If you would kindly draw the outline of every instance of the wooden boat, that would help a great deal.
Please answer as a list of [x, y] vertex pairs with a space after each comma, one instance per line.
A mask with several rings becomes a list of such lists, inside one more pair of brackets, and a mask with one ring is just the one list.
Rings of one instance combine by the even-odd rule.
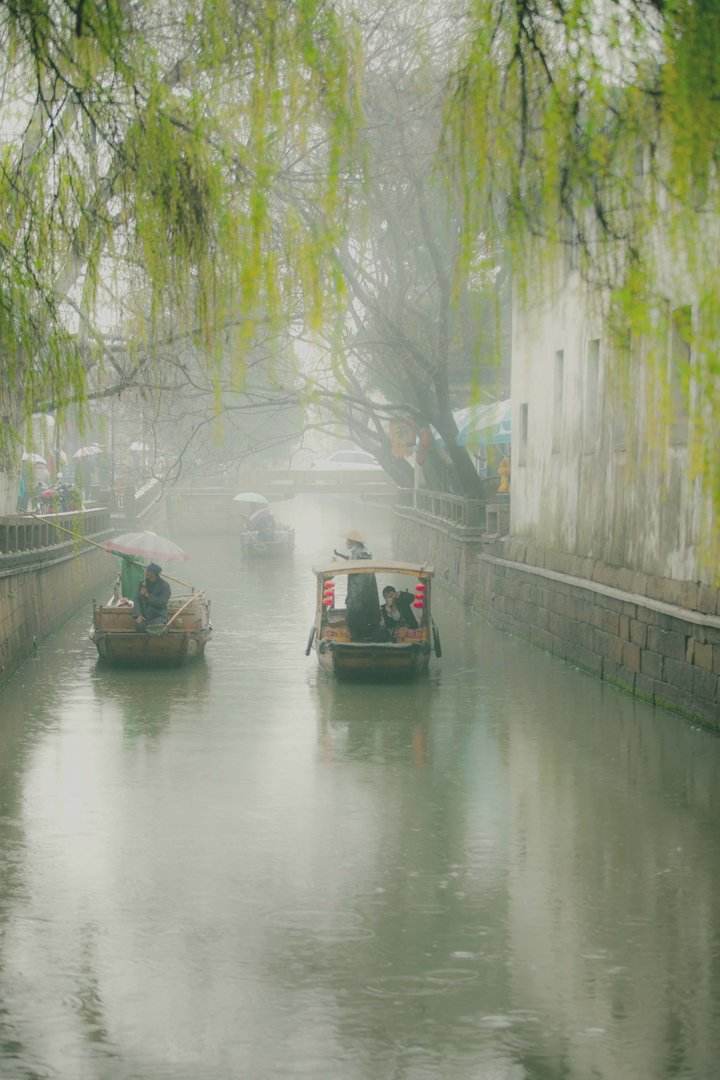
[[[426, 564], [364, 560], [350, 560], [314, 569], [317, 580], [316, 616], [306, 647], [306, 656], [315, 648], [320, 667], [340, 677], [365, 676], [377, 678], [395, 678], [410, 677], [427, 671], [432, 650], [439, 658], [442, 654], [439, 631], [431, 616], [431, 583], [434, 569]], [[413, 613], [418, 626], [413, 628], [403, 627], [398, 629], [391, 640], [371, 640], [353, 641], [348, 626], [346, 607], [336, 606], [336, 586], [339, 593], [344, 579], [355, 574], [382, 575], [397, 588], [400, 578], [406, 587], [414, 582]]]
[[293, 550], [295, 534], [293, 528], [282, 526], [276, 527], [271, 537], [265, 536], [258, 531], [249, 529], [240, 534], [241, 545], [244, 552], [252, 555], [269, 556], [286, 553]]
[[132, 617], [133, 607], [120, 604], [113, 600], [104, 605], [93, 604], [93, 624], [90, 635], [96, 646], [100, 658], [111, 663], [144, 666], [158, 666], [179, 665], [203, 655], [206, 644], [212, 633], [209, 617], [209, 602], [202, 592], [171, 597], [168, 607], [168, 621], [165, 627], [150, 628], [151, 632], [138, 632]]

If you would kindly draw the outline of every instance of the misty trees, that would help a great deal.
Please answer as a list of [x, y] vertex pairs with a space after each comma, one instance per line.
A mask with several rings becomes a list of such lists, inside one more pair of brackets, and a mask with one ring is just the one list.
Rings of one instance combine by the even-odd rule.
[[366, 157], [367, 180], [353, 190], [347, 234], [337, 246], [337, 260], [348, 295], [348, 314], [327, 342], [329, 360], [324, 377], [316, 375], [316, 386], [322, 386], [324, 407], [343, 417], [355, 440], [373, 453], [401, 484], [413, 479], [406, 463], [393, 458], [389, 431], [392, 418], [408, 417], [418, 429], [433, 427], [443, 440], [444, 452], [430, 445], [424, 467], [427, 481], [434, 486], [474, 496], [480, 489], [479, 477], [465, 448], [458, 445], [453, 409], [468, 403], [472, 391], [488, 385], [496, 392], [502, 378], [503, 328], [499, 253], [489, 250], [480, 239], [476, 242], [470, 274], [458, 275], [462, 236], [460, 203], [438, 168], [437, 151], [442, 127], [441, 96], [445, 72], [435, 53], [448, 46], [447, 26], [439, 25], [430, 6], [386, 6], [378, 19], [368, 16], [364, 43], [366, 62], [362, 87], [365, 122], [362, 136]]
[[[32, 5], [0, 3], [4, 151], [0, 165], [0, 348], [4, 375], [0, 392], [0, 455], [5, 463], [17, 451], [19, 420], [48, 400], [57, 406], [85, 399], [91, 370], [98, 386], [111, 364], [103, 345], [103, 330], [128, 321], [128, 297], [141, 298], [134, 306], [133, 346], [143, 365], [152, 355], [154, 338], [180, 326], [195, 334], [211, 371], [222, 363], [226, 327], [233, 326], [232, 359], [237, 380], [258, 319], [280, 324], [290, 296], [316, 323], [332, 287], [325, 257], [342, 211], [339, 173], [354, 130], [354, 55], [331, 3], [318, 0], [285, 3], [250, 0], [184, 0], [171, 4], [137, 0], [133, 4], [44, 0]], [[288, 200], [309, 141], [321, 166], [298, 181], [323, 208], [327, 233], [317, 224], [309, 231]]]
[[[585, 277], [607, 288], [618, 343], [633, 335], [667, 337], [666, 297], [674, 280], [691, 281], [698, 314], [691, 327], [692, 375], [680, 383], [701, 388], [693, 428], [695, 462], [720, 502], [720, 466], [711, 438], [720, 416], [717, 352], [720, 292], [716, 270], [720, 96], [720, 11], [712, 0], [545, 0], [470, 0], [462, 15], [427, 3], [346, 6], [355, 18], [365, 51], [366, 127], [357, 108], [357, 52], [353, 36], [326, 0], [202, 0], [12, 4], [0, 1], [3, 138], [0, 178], [0, 343], [2, 366], [0, 456], [17, 450], [19, 421], [41, 403], [58, 405], [100, 392], [144, 376], [165, 337], [179, 329], [191, 335], [212, 384], [241, 387], [246, 356], [260, 333], [323, 331], [330, 359], [323, 375], [303, 371], [305, 394], [329, 403], [390, 466], [387, 420], [402, 411], [437, 428], [451, 457], [449, 480], [458, 491], [473, 491], [475, 481], [467, 455], [454, 442], [452, 374], [500, 352], [494, 269], [507, 261], [519, 290], [537, 283], [560, 249], [571, 248]], [[104, 330], [120, 326], [132, 344], [119, 379], [104, 344]], [[349, 160], [362, 132], [368, 173]], [[441, 158], [439, 103], [450, 72]], [[673, 408], [666, 392], [658, 405]]]

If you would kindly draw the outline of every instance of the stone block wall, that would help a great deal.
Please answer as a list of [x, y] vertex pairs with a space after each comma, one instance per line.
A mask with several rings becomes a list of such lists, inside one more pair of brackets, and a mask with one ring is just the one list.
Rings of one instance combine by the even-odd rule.
[[667, 594], [700, 602], [700, 591], [661, 593], [662, 598], [629, 590], [644, 583], [635, 578], [615, 577], [624, 587], [576, 574], [593, 567], [574, 567], [575, 575], [562, 569], [557, 559], [552, 566], [528, 565], [502, 556], [507, 548], [495, 544], [495, 555], [479, 544], [469, 544], [446, 533], [442, 539], [424, 523], [398, 515], [395, 533], [397, 557], [433, 562], [438, 580], [491, 623], [633, 694], [720, 730], [720, 616], [713, 614], [715, 598], [707, 590], [702, 597], [711, 609], [710, 613], [665, 600]]
[[473, 545], [467, 541], [463, 527], [448, 525], [416, 514], [411, 511], [396, 510], [393, 546], [399, 558], [431, 564], [435, 569], [438, 582], [459, 598], [464, 599], [467, 588], [468, 560], [472, 557]]
[[720, 729], [720, 618], [699, 619], [692, 611], [678, 607], [673, 615], [639, 594], [593, 590], [566, 579], [560, 573], [551, 578], [507, 564], [502, 559], [481, 555], [475, 557], [475, 586], [472, 592], [472, 606], [496, 625], [644, 699]]
[[503, 555], [509, 560], [556, 571], [643, 596], [655, 600], [711, 615], [720, 615], [720, 589], [701, 582], [662, 577], [608, 564], [600, 560], [579, 556], [560, 550], [547, 548], [542, 545], [520, 537], [507, 537], [503, 545]]
[[32, 653], [35, 645], [65, 621], [84, 602], [88, 602], [88, 627], [91, 622], [90, 601], [95, 593], [100, 601], [109, 595], [116, 571], [108, 555], [95, 549], [86, 549], [66, 554], [56, 559], [0, 572], [0, 683], [9, 676], [22, 661]]

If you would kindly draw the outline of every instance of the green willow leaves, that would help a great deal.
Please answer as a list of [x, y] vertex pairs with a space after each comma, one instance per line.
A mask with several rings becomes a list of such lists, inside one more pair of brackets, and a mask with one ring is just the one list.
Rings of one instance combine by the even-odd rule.
[[[0, 391], [0, 457], [15, 455], [24, 418], [47, 401], [55, 407], [84, 398], [90, 372], [103, 366], [103, 312], [131, 297], [137, 346], [149, 349], [160, 324], [191, 328], [211, 363], [219, 363], [228, 322], [234, 326], [233, 359], [238, 382], [257, 321], [278, 323], [290, 317], [317, 323], [334, 293], [326, 256], [344, 219], [341, 172], [351, 158], [358, 121], [355, 49], [332, 4], [319, 0], [132, 0], [120, 3], [104, 0], [20, 0], [0, 3], [1, 89], [3, 144], [0, 166], [0, 341], [4, 379]], [[296, 186], [324, 207], [324, 229], [308, 229], [294, 207]]]
[[[720, 460], [714, 448], [720, 420], [720, 275], [716, 272], [720, 216], [720, 6], [712, 0], [475, 0], [468, 13], [471, 28], [448, 98], [445, 149], [462, 189], [465, 212], [465, 264], [480, 232], [507, 249], [519, 295], [527, 298], [559, 284], [563, 266], [572, 265], [589, 288], [588, 296], [601, 297], [614, 344], [615, 380], [631, 399], [644, 401], [646, 415], [662, 417], [655, 434], [666, 451], [674, 414], [679, 410], [691, 413], [690, 459], [716, 509], [720, 509]], [[672, 310], [689, 305], [693, 314], [683, 327], [686, 349], [672, 351]]]

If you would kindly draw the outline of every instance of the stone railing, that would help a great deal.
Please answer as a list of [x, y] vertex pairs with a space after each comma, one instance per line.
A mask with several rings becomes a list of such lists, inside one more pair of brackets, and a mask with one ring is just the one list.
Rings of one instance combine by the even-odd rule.
[[83, 538], [104, 538], [111, 533], [111, 518], [109, 508], [99, 508], [90, 510], [40, 515], [19, 515], [0, 518], [0, 570], [12, 568], [17, 565], [50, 559], [71, 550], [73, 546], [82, 545]]
[[498, 478], [494, 477], [483, 482], [483, 498], [471, 499], [449, 493], [423, 489], [400, 489], [396, 506], [401, 512], [415, 514], [424, 520], [437, 523], [464, 535], [466, 539], [493, 538], [507, 534], [509, 529], [510, 503], [509, 493], [498, 493]]
[[425, 517], [431, 518], [449, 525], [465, 529], [482, 530], [485, 525], [485, 500], [468, 499], [450, 493], [421, 489], [401, 489], [399, 493], [398, 508], [413, 511]]

